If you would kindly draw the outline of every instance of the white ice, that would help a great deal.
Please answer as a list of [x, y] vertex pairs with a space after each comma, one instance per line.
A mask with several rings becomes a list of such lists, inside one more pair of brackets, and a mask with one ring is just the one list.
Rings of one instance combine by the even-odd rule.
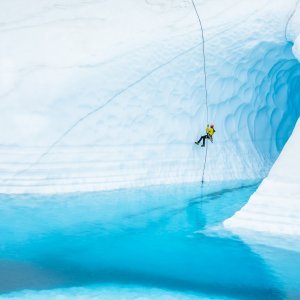
[[[252, 196], [247, 204], [231, 218], [224, 222], [225, 227], [230, 229], [243, 235], [241, 230], [252, 231], [257, 231], [274, 235], [287, 235], [287, 237], [281, 239], [289, 241], [285, 243], [278, 241], [275, 243], [279, 246], [300, 250], [299, 240], [292, 240], [291, 246], [291, 237], [300, 237], [300, 174], [299, 170], [300, 154], [300, 118], [298, 121], [290, 138], [271, 170], [258, 189]], [[288, 32], [290, 38], [295, 40], [293, 47], [293, 51], [296, 57], [300, 60], [299, 52], [300, 32], [300, 7], [298, 7], [289, 23]], [[298, 102], [298, 108], [300, 103]]]
[[[0, 95], [1, 99], [0, 121], [1, 193], [45, 193], [100, 190], [150, 185], [201, 181], [205, 151], [192, 143], [202, 135], [206, 124], [206, 117], [201, 36], [198, 21], [190, 1], [118, 1], [51, 1], [31, 0], [30, 5], [20, 0], [0, 2]], [[296, 4], [295, 0], [261, 1], [200, 1], [196, 2], [203, 23], [208, 77], [209, 122], [214, 122], [216, 127], [215, 143], [209, 146], [205, 177], [205, 181], [262, 178], [267, 174], [292, 130], [298, 113], [289, 109], [289, 103], [297, 100], [289, 99], [294, 88], [284, 88], [287, 82], [293, 83], [298, 74], [292, 52], [286, 45], [285, 32], [287, 21]], [[294, 22], [290, 22], [288, 27], [290, 35]], [[291, 116], [288, 123], [286, 115]]]
[[[93, 286], [81, 288], [69, 288], [40, 291], [30, 291], [32, 290], [12, 293], [6, 295], [0, 296], [0, 300], [17, 300], [21, 299], [26, 300], [26, 299], [35, 300], [46, 300], [50, 299], [55, 300], [91, 300], [95, 299], [112, 300], [118, 299], [127, 300], [150, 300], [154, 299], [161, 300], [172, 300], [176, 299], [187, 300], [215, 300], [219, 299], [218, 297], [201, 295], [193, 295], [192, 293], [186, 292], [185, 293], [155, 288], [146, 287], [130, 286], [105, 285], [103, 286]], [[231, 300], [231, 298], [223, 298], [225, 300]]]
[[247, 204], [231, 218], [224, 222], [225, 227], [235, 230], [245, 229], [266, 232], [273, 234], [283, 234], [300, 236], [300, 175], [298, 162], [300, 161], [300, 121], [299, 119], [291, 137], [285, 146], [279, 158], [272, 168], [268, 176], [263, 181], [259, 188], [251, 197]]

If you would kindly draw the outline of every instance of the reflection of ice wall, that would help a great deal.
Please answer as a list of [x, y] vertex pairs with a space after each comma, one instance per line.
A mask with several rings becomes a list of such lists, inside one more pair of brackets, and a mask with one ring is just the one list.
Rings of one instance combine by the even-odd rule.
[[[136, 1], [66, 2], [35, 1], [34, 5], [21, 8], [18, 0], [0, 4], [1, 12], [0, 36], [2, 43], [0, 55], [1, 79], [0, 89], [1, 103], [1, 126], [0, 139], [2, 192], [51, 192], [116, 188], [151, 184], [196, 181], [201, 178], [204, 155], [203, 149], [193, 145], [193, 141], [201, 134], [206, 124], [204, 97], [200, 31], [191, 4], [186, 1]], [[209, 120], [215, 123], [217, 131], [214, 145], [209, 147], [205, 180], [221, 180], [255, 178], [265, 176], [287, 140], [299, 115], [298, 93], [300, 67], [285, 39], [285, 24], [295, 4], [294, 0], [273, 3], [257, 1], [228, 1], [197, 1], [205, 29], [209, 96]], [[36, 164], [17, 176], [12, 176], [35, 161], [58, 139], [57, 145]], [[72, 124], [77, 124], [72, 130], [68, 131]], [[64, 131], [69, 133], [60, 140]]]

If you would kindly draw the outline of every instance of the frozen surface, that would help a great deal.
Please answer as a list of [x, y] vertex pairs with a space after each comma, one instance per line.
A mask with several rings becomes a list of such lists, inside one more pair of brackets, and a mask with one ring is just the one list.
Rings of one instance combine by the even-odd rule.
[[[289, 248], [300, 251], [299, 241], [300, 231], [300, 174], [299, 170], [300, 154], [300, 119], [299, 119], [290, 138], [271, 170], [258, 189], [251, 197], [247, 204], [231, 218], [224, 222], [225, 227], [241, 234], [248, 241], [259, 240], [264, 243], [274, 242], [271, 237], [260, 236], [260, 238], [255, 237], [254, 239], [248, 236], [249, 230], [253, 230], [267, 233], [272, 235], [283, 234], [280, 240], [275, 243], [280, 247]], [[293, 51], [296, 57], [300, 60], [299, 52], [300, 32], [300, 7], [297, 8], [289, 22], [287, 28], [288, 37], [295, 40]], [[295, 96], [297, 100], [295, 109], [299, 111], [300, 103], [300, 95], [298, 91]], [[299, 90], [300, 85], [298, 81], [297, 85]]]
[[274, 165], [266, 179], [265, 178], [257, 191], [252, 195], [248, 203], [230, 219], [225, 221], [225, 226], [232, 229], [241, 228], [267, 232], [277, 234], [300, 235], [300, 174], [299, 170], [300, 152], [300, 120], [299, 120], [290, 139], [285, 146], [279, 158]]
[[[27, 291], [15, 293], [5, 296], [0, 296], [0, 300], [20, 300], [18, 299], [27, 300], [27, 299], [34, 300], [47, 300], [51, 299], [56, 300], [91, 300], [95, 299], [112, 300], [120, 299], [125, 300], [150, 300], [154, 299], [161, 300], [172, 300], [176, 299], [185, 300], [218, 300], [219, 298], [211, 296], [211, 297], [196, 295], [165, 290], [154, 288], [140, 287], [130, 286], [126, 287], [122, 286], [112, 286], [109, 285], [105, 286], [96, 286], [81, 288], [72, 288], [58, 289], [43, 291]], [[235, 299], [226, 297], [224, 300], [233, 300]]]
[[[50, 1], [32, 0], [29, 5], [19, 0], [0, 2], [0, 98], [0, 158], [0, 193], [22, 193], [26, 192], [45, 193], [99, 190], [183, 182], [196, 182], [201, 180], [205, 151], [192, 143], [203, 133], [206, 122], [203, 82], [203, 66], [199, 25], [190, 1], [135, 1], [131, 0], [91, 1]], [[208, 79], [209, 120], [216, 125], [215, 143], [209, 146], [205, 177], [205, 181], [262, 178], [267, 174], [290, 135], [299, 116], [299, 63], [295, 58], [298, 54], [297, 12], [292, 15], [297, 4], [294, 0], [262, 1], [196, 1], [204, 26]]]

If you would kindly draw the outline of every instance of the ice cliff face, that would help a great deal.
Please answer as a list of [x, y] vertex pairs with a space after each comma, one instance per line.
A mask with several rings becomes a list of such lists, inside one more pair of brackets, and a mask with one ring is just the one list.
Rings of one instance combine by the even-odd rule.
[[[1, 109], [0, 114], [1, 192], [57, 192], [95, 190], [181, 182], [200, 181], [202, 174], [204, 151], [192, 143], [203, 133], [206, 123], [206, 112], [203, 83], [203, 66], [201, 33], [190, 1], [91, 1], [33, 1], [29, 6], [23, 1], [13, 0], [0, 3], [1, 22], [0, 27], [0, 85]], [[208, 78], [209, 121], [214, 123], [217, 131], [214, 144], [209, 146], [205, 180], [220, 180], [260, 178], [266, 175], [289, 137], [300, 114], [299, 105], [300, 65], [294, 56], [299, 54], [298, 40], [292, 31], [295, 15], [286, 26], [295, 6], [296, 1], [225, 1], [196, 1], [204, 27]], [[286, 27], [288, 35], [293, 36], [294, 45], [285, 41]]]
[[[231, 218], [224, 222], [225, 227], [240, 233], [243, 229], [269, 233], [274, 234], [281, 234], [295, 236], [300, 236], [300, 175], [299, 171], [300, 151], [300, 121], [299, 119], [292, 135], [283, 150], [267, 177], [263, 181], [259, 188], [252, 196], [246, 206], [245, 206]], [[293, 51], [296, 57], [300, 60], [299, 52], [300, 32], [300, 8], [298, 8], [290, 21], [288, 36], [294, 42]], [[298, 99], [296, 104], [299, 110], [300, 102], [299, 92], [295, 91]], [[299, 243], [294, 243], [293, 248], [300, 250]], [[300, 88], [299, 82], [297, 83], [298, 89]]]
[[256, 192], [251, 197], [248, 203], [238, 212], [231, 218], [225, 221], [225, 227], [230, 229], [239, 231], [242, 229], [253, 230], [277, 234], [300, 235], [300, 182], [299, 169], [300, 153], [299, 149], [300, 141], [300, 121], [298, 121], [293, 134], [285, 146], [279, 158], [272, 168], [268, 176], [264, 180]]

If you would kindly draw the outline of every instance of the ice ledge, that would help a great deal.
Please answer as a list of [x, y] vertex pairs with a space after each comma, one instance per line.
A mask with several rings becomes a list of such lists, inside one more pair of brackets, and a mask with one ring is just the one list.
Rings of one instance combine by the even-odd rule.
[[275, 234], [295, 235], [300, 236], [300, 174], [299, 170], [300, 152], [300, 120], [299, 118], [292, 135], [287, 143], [278, 159], [272, 168], [267, 178], [262, 183], [258, 189], [251, 197], [248, 203], [232, 217], [223, 222], [225, 227], [237, 233], [241, 234], [241, 229], [257, 231]]

